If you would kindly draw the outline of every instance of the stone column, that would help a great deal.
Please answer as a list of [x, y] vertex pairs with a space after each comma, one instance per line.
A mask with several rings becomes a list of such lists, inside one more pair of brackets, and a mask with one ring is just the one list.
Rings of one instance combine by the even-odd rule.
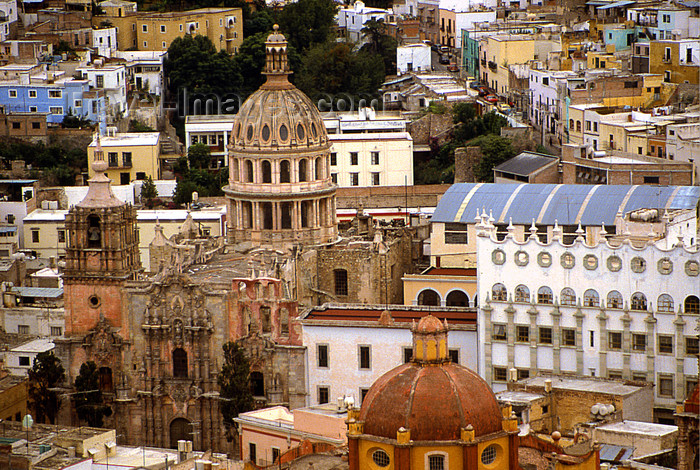
[[538, 324], [537, 322], [538, 312], [533, 303], [527, 312], [530, 318], [530, 348], [529, 375], [532, 377], [536, 375], [538, 369], [537, 360], [538, 336]]
[[623, 325], [623, 334], [622, 332], [623, 339], [622, 343], [623, 351], [623, 367], [622, 374], [623, 378], [628, 380], [631, 379], [630, 365], [632, 348], [632, 335], [630, 330], [631, 318], [628, 310], [625, 310], [623, 315], [621, 318]]
[[657, 320], [655, 318], [651, 310], [645, 319], [647, 332], [646, 333], [647, 338], [646, 353], [647, 358], [646, 373], [646, 380], [650, 382], [654, 382], [655, 360], [655, 353], [657, 349], [655, 329]]
[[487, 295], [485, 304], [481, 309], [483, 313], [484, 323], [484, 338], [482, 338], [484, 345], [484, 377], [488, 384], [492, 384], [492, 329], [493, 331], [491, 316], [493, 309], [490, 305], [489, 299]]
[[[576, 369], [578, 375], [584, 375], [584, 348], [583, 321], [585, 316], [579, 307], [574, 314], [574, 319], [575, 317], [577, 327], [575, 332], [576, 338]], [[558, 310], [558, 306], [555, 305], [555, 309]]]
[[686, 323], [681, 314], [681, 310], [682, 306], [679, 306], [679, 311], [674, 323], [676, 327], [676, 349], [675, 353], [676, 363], [675, 384], [674, 397], [680, 398], [685, 396], [684, 369], [685, 347], [685, 343], [684, 328]]
[[552, 323], [552, 341], [553, 363], [553, 373], [558, 375], [561, 371], [561, 341], [562, 331], [560, 322], [561, 318], [561, 313], [557, 307], [550, 312]]
[[512, 296], [513, 295], [509, 294], [508, 299], [508, 304], [504, 311], [505, 311], [507, 318], [507, 360], [508, 368], [514, 367], [514, 345], [515, 341], [516, 331], [514, 320], [515, 309], [512, 305]]
[[601, 309], [601, 311], [597, 318], [599, 321], [599, 339], [600, 343], [599, 352], [599, 371], [598, 375], [602, 377], [607, 377], [607, 351], [608, 347], [607, 340], [607, 321], [609, 317], [606, 315], [605, 311]]
[[279, 230], [281, 226], [280, 213], [280, 209], [279, 205], [281, 205], [277, 202], [273, 202], [272, 204], [273, 218], [273, 230]]

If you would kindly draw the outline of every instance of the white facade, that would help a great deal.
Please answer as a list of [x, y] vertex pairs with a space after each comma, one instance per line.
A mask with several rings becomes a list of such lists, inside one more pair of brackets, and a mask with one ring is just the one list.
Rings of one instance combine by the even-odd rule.
[[461, 50], [461, 46], [462, 36], [461, 32], [463, 29], [470, 30], [474, 29], [476, 23], [484, 22], [489, 23], [496, 21], [496, 9], [490, 10], [466, 11], [459, 11], [467, 6], [456, 6], [455, 17], [455, 43], [455, 47], [457, 50]]
[[700, 309], [700, 254], [696, 246], [691, 250], [681, 244], [665, 251], [652, 244], [638, 249], [625, 240], [620, 246], [611, 246], [604, 241], [591, 246], [578, 239], [571, 245], [563, 245], [557, 233], [550, 244], [541, 243], [534, 237], [519, 243], [510, 236], [499, 242], [487, 217], [482, 217], [477, 238], [478, 294], [482, 302], [477, 321], [479, 338], [479, 373], [498, 391], [505, 389], [504, 369], [517, 368], [520, 376], [535, 375], [537, 371], [642, 380], [655, 383], [655, 406], [657, 410], [672, 410], [686, 395], [687, 388], [697, 383], [697, 332]]
[[163, 89], [164, 75], [164, 61], [168, 51], [115, 51], [114, 57], [121, 58], [126, 60], [127, 74], [129, 81], [136, 90], [143, 90], [156, 95], [160, 95]]
[[324, 116], [324, 124], [328, 133], [329, 140], [332, 144], [330, 170], [333, 181], [341, 187], [400, 186], [413, 184], [413, 141], [406, 129], [407, 121], [399, 116], [390, 114], [377, 114], [372, 108], [361, 108], [358, 113], [341, 113]]
[[[412, 348], [412, 334], [409, 322], [397, 322], [392, 325], [384, 326], [375, 321], [354, 321], [312, 320], [302, 319], [303, 343], [307, 349], [306, 359], [307, 381], [307, 389], [309, 393], [309, 405], [319, 404], [319, 389], [327, 387], [329, 400], [332, 402], [342, 396], [353, 396], [356, 406], [360, 406], [362, 397], [375, 381], [385, 373], [403, 363], [406, 348]], [[448, 339], [449, 350], [457, 350], [459, 364], [477, 370], [477, 358], [475, 353], [477, 346], [476, 333], [471, 325], [457, 325], [451, 324]], [[360, 368], [360, 347], [370, 347], [369, 368]], [[319, 364], [319, 346], [326, 346], [328, 359], [326, 368]], [[434, 306], [432, 314], [440, 318], [440, 312]]]
[[362, 1], [357, 0], [351, 8], [342, 8], [338, 10], [338, 18], [337, 23], [339, 28], [346, 30], [346, 39], [352, 42], [364, 42], [363, 34], [361, 30], [366, 22], [372, 19], [379, 21], [380, 20], [386, 21], [387, 15], [391, 15], [391, 10], [387, 10], [375, 8], [366, 7]]
[[117, 48], [117, 28], [115, 27], [108, 28], [94, 29], [92, 31], [92, 44], [97, 50], [98, 55], [109, 58], [112, 57]]
[[220, 115], [195, 115], [187, 116], [185, 122], [185, 141], [186, 151], [188, 151], [190, 146], [198, 143], [202, 143], [208, 145], [210, 149], [212, 158], [212, 167], [219, 168], [226, 166], [228, 161], [228, 145], [233, 128], [233, 122], [236, 115], [218, 114]]
[[83, 79], [89, 80], [90, 87], [94, 88], [103, 89], [105, 93], [107, 112], [113, 118], [119, 114], [126, 114], [127, 110], [126, 89], [127, 82], [126, 77], [126, 69], [125, 65], [104, 65], [101, 59], [97, 59], [92, 65], [77, 68], [76, 71], [82, 74]]
[[18, 16], [17, 0], [4, 0], [0, 2], [0, 41], [5, 41], [9, 38], [13, 24], [17, 22]]
[[414, 71], [417, 72], [431, 71], [431, 51], [429, 46], [423, 43], [416, 43], [397, 47], [397, 70], [399, 75]]
[[696, 184], [700, 175], [698, 169], [700, 162], [700, 123], [695, 122], [693, 123], [669, 125], [666, 128], [666, 151], [668, 158], [673, 160], [694, 162], [694, 176]]
[[5, 365], [12, 376], [27, 376], [28, 371], [33, 365], [36, 356], [40, 353], [50, 351], [54, 349], [54, 343], [48, 339], [37, 339], [13, 348], [5, 353]]

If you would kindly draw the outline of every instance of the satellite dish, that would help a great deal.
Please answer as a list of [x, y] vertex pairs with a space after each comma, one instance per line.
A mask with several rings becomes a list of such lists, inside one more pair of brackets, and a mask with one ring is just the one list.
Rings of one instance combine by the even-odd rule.
[[600, 405], [598, 404], [596, 404], [591, 407], [591, 414], [596, 415], [600, 413]]

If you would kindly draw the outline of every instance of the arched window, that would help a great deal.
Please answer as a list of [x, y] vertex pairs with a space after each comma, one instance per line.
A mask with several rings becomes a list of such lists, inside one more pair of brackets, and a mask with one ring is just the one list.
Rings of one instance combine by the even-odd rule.
[[260, 313], [262, 328], [263, 333], [271, 333], [271, 310], [269, 306], [260, 306]]
[[684, 305], [684, 313], [689, 314], [700, 314], [700, 300], [697, 296], [693, 295], [689, 295], [689, 296], [685, 298]]
[[526, 286], [522, 285], [518, 285], [515, 289], [514, 293], [515, 295], [515, 301], [518, 302], [529, 302], [530, 300], [530, 294], [529, 290]]
[[674, 304], [673, 299], [670, 295], [666, 294], [661, 294], [657, 300], [657, 307], [659, 312], [665, 312], [674, 313]]
[[263, 160], [262, 165], [262, 175], [263, 183], [272, 183], [272, 176], [271, 163], [267, 160]]
[[265, 392], [264, 377], [261, 372], [250, 372], [250, 383], [251, 391], [254, 396], [261, 397], [265, 397]]
[[305, 159], [301, 159], [298, 164], [299, 170], [299, 181], [302, 182], [306, 182], [307, 180], [307, 160]]
[[600, 304], [599, 296], [597, 292], [593, 289], [589, 289], [584, 292], [584, 297], [583, 302], [585, 307], [598, 307]]
[[243, 228], [253, 228], [253, 217], [252, 202], [248, 201], [242, 201], [242, 212]]
[[177, 449], [178, 445], [178, 441], [183, 440], [192, 440], [192, 430], [191, 423], [187, 420], [183, 418], [176, 418], [171, 422], [170, 427], [170, 449]]
[[435, 306], [440, 306], [440, 298], [439, 294], [435, 291], [431, 289], [426, 289], [421, 292], [418, 297], [418, 305]]
[[446, 298], [446, 306], [469, 307], [469, 298], [464, 292], [457, 290], [449, 292]]
[[93, 214], [88, 216], [87, 220], [88, 222], [88, 248], [101, 248], [101, 236], [100, 217], [97, 215]]
[[288, 160], [282, 160], [280, 163], [280, 183], [290, 183], [290, 164]]
[[237, 158], [234, 158], [233, 161], [231, 176], [233, 181], [239, 181], [239, 162]]
[[630, 306], [631, 310], [642, 311], [647, 310], [647, 301], [646, 297], [643, 293], [637, 292], [632, 295], [631, 300], [631, 304]]
[[560, 301], [561, 305], [570, 306], [576, 306], [576, 295], [573, 289], [567, 287], [567, 288], [562, 289], [560, 296]]
[[301, 224], [302, 228], [306, 228], [309, 227], [310, 211], [310, 202], [308, 201], [302, 201], [300, 205], [301, 217]]
[[262, 209], [263, 223], [263, 229], [268, 230], [273, 230], [273, 217], [272, 202], [263, 202], [261, 205]]
[[623, 302], [621, 294], [617, 291], [610, 291], [607, 296], [607, 308], [617, 309], [621, 309], [623, 306]]
[[552, 289], [546, 286], [543, 286], [538, 289], [537, 296], [537, 303], [542, 304], [553, 304], [553, 294]]
[[173, 369], [173, 376], [177, 378], [186, 378], [188, 375], [188, 364], [187, 353], [184, 349], [180, 348], [176, 348], [172, 353]]
[[320, 181], [323, 177], [322, 166], [322, 159], [319, 157], [315, 159], [315, 179]]
[[502, 284], [500, 283], [496, 283], [492, 288], [492, 300], [497, 301], [506, 301], [507, 299], [507, 291], [506, 287]]
[[292, 229], [292, 203], [288, 202], [281, 202], [281, 229]]
[[251, 160], [246, 160], [245, 163], [245, 169], [246, 177], [245, 181], [250, 183], [254, 182], [254, 175], [253, 164]]

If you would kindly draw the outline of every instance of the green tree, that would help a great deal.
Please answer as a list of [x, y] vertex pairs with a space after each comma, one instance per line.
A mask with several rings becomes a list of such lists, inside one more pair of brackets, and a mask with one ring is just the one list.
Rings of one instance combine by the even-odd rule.
[[99, 386], [99, 371], [96, 364], [92, 361], [82, 364], [75, 382], [76, 393], [72, 395], [74, 405], [79, 419], [87, 422], [88, 426], [93, 427], [102, 427], [103, 423], [103, 418], [111, 416], [112, 412], [111, 407], [105, 404]]
[[185, 90], [190, 94], [211, 94], [220, 97], [237, 92], [241, 86], [242, 78], [236, 62], [226, 51], [217, 51], [214, 45], [208, 37], [200, 35], [186, 35], [177, 38], [172, 42], [168, 50], [168, 57], [165, 63], [166, 74], [168, 78], [170, 96], [176, 97]]
[[493, 168], [515, 156], [510, 139], [493, 134], [489, 134], [480, 136], [470, 142], [470, 145], [475, 145], [480, 147], [483, 155], [483, 157], [479, 162], [475, 169], [475, 175], [478, 182], [493, 182]]
[[190, 168], [204, 169], [208, 168], [211, 162], [211, 152], [209, 148], [206, 144], [200, 143], [196, 143], [198, 144], [191, 145], [188, 150], [188, 159]]
[[333, 0], [300, 0], [296, 2], [290, 2], [286, 4], [280, 13], [279, 18], [280, 29], [287, 37], [290, 44], [301, 53], [306, 50], [318, 44], [324, 43], [332, 38], [338, 6]]
[[259, 33], [264, 33], [269, 34], [275, 21], [272, 13], [268, 8], [264, 8], [254, 12], [252, 12], [248, 18], [244, 20], [244, 39]]
[[387, 34], [387, 27], [383, 20], [370, 19], [366, 22], [361, 30], [362, 36], [369, 41], [361, 48], [367, 50], [373, 53], [381, 56], [384, 63], [384, 75], [392, 75], [396, 73], [396, 59], [397, 41], [392, 37]]
[[61, 405], [59, 395], [55, 389], [58, 385], [62, 384], [65, 379], [65, 371], [59, 359], [54, 355], [52, 351], [39, 353], [36, 357], [33, 365], [28, 372], [28, 384], [29, 406], [37, 423], [43, 423], [47, 421], [51, 424], [55, 424], [56, 417]]
[[183, 205], [192, 202], [192, 193], [198, 190], [197, 184], [188, 179], [179, 179], [176, 185], [175, 189], [173, 193], [173, 202], [179, 205]]
[[234, 420], [239, 414], [253, 409], [254, 402], [249, 380], [250, 372], [250, 368], [249, 361], [241, 347], [237, 344], [233, 342], [228, 342], [223, 345], [224, 359], [223, 365], [218, 377], [218, 382], [220, 393], [222, 399], [221, 408], [224, 424], [232, 430], [236, 430], [236, 424]]
[[129, 125], [128, 132], [134, 132], [138, 133], [145, 132], [155, 132], [155, 130], [149, 126], [135, 119], [133, 119], [129, 121]]
[[158, 197], [158, 192], [155, 184], [152, 178], [149, 174], [142, 183], [141, 190], [141, 198], [145, 200], [147, 207], [152, 207], [154, 199]]

